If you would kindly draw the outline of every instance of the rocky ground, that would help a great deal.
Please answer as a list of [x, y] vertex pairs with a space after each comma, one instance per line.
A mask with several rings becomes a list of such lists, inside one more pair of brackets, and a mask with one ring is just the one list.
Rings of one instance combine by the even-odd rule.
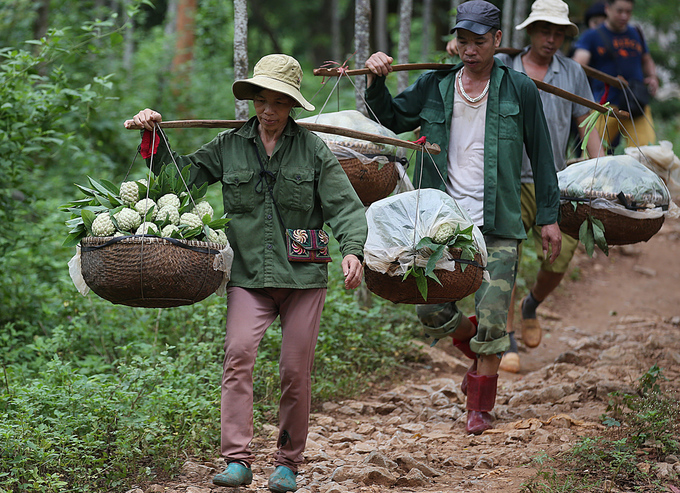
[[[377, 389], [356, 400], [326, 403], [312, 417], [305, 462], [298, 477], [299, 493], [393, 492], [520, 492], [536, 472], [536, 457], [553, 456], [572, 447], [580, 438], [603, 430], [600, 418], [605, 411], [610, 391], [636, 389], [638, 378], [656, 363], [663, 369], [665, 389], [680, 391], [680, 222], [668, 223], [647, 243], [613, 248], [608, 258], [600, 252], [592, 259], [580, 251], [572, 264], [576, 279], [565, 281], [554, 296], [538, 309], [545, 336], [539, 347], [529, 351], [521, 347], [522, 371], [518, 374], [501, 373], [495, 414], [497, 427], [477, 437], [464, 434], [465, 401], [459, 386], [467, 365], [456, 350], [442, 341], [434, 348], [422, 347], [428, 355], [427, 362], [390, 388]], [[132, 492], [203, 493], [237, 491], [213, 486], [209, 480], [225, 466], [221, 458], [207, 463], [186, 462], [181, 477], [170, 483], [148, 485]], [[272, 425], [254, 440], [256, 459], [253, 485], [239, 489], [243, 492], [266, 492], [277, 431]], [[680, 463], [675, 456], [663, 457], [651, 470], [665, 485], [665, 491], [680, 493]], [[608, 492], [624, 492], [615, 485], [610, 484]]]

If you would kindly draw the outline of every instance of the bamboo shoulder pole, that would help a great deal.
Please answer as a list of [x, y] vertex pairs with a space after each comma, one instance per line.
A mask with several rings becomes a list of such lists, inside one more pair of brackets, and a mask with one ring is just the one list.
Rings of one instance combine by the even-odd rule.
[[[611, 111], [620, 118], [626, 119], [630, 118], [629, 113], [624, 111], [605, 107], [595, 102], [579, 96], [536, 79], [531, 78], [538, 88], [568, 100], [582, 105], [604, 114]], [[415, 64], [400, 64], [392, 65], [393, 71], [417, 70], [446, 70], [455, 66], [450, 64], [426, 63], [417, 63]], [[336, 68], [318, 68], [313, 71], [314, 75], [328, 77], [344, 75], [352, 76], [369, 74], [370, 70], [366, 68], [340, 71]]]
[[[621, 87], [622, 89], [628, 86], [628, 84], [625, 80], [611, 76], [601, 71], [589, 66], [582, 66], [583, 70], [589, 77], [597, 79], [611, 86]], [[523, 51], [523, 50], [515, 48], [504, 47], [502, 48], [497, 48], [495, 53], [502, 53], [514, 56]]]
[[[299, 125], [311, 131], [339, 135], [352, 138], [402, 147], [410, 149], [422, 151], [423, 149], [431, 154], [435, 155], [441, 152], [439, 145], [432, 143], [426, 143], [423, 145], [408, 141], [360, 131], [335, 126], [305, 122], [295, 122]], [[177, 121], [165, 121], [158, 124], [162, 128], [240, 128], [247, 121], [239, 120], [179, 120]], [[134, 125], [125, 128], [132, 129], [140, 129], [143, 127]]]

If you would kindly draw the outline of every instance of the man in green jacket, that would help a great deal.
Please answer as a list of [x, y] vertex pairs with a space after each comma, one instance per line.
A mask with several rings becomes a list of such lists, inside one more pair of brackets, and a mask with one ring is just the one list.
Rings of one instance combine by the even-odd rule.
[[467, 396], [467, 432], [476, 434], [492, 427], [491, 411], [495, 402], [500, 357], [509, 347], [506, 323], [516, 273], [518, 245], [526, 236], [521, 217], [520, 196], [522, 153], [525, 146], [530, 159], [537, 192], [537, 224], [542, 225], [543, 252], [554, 260], [560, 252], [561, 236], [558, 224], [559, 192], [548, 130], [538, 91], [527, 75], [509, 69], [492, 57], [501, 40], [500, 10], [484, 0], [473, 0], [460, 4], [455, 27], [458, 49], [462, 62], [453, 69], [427, 72], [408, 88], [393, 99], [385, 85], [385, 76], [392, 71], [392, 57], [380, 52], [373, 54], [365, 63], [371, 71], [367, 81], [366, 100], [380, 122], [397, 133], [410, 131], [420, 126], [421, 135], [441, 146], [442, 154], [424, 157], [422, 167], [416, 168], [414, 182], [417, 186], [435, 188], [445, 191], [455, 199], [484, 233], [488, 254], [489, 281], [485, 281], [475, 295], [476, 317], [464, 318], [454, 303], [417, 306], [417, 313], [427, 332], [452, 335], [455, 345], [474, 361], [463, 381], [462, 387]]

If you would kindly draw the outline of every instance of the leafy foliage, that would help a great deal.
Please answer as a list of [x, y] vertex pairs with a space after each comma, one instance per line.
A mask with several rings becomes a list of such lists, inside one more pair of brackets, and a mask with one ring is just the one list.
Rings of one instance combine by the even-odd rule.
[[[434, 241], [432, 237], [423, 237], [415, 248], [428, 256], [428, 261], [425, 268], [418, 266], [414, 262], [404, 274], [403, 281], [410, 275], [414, 277], [418, 288], [424, 300], [427, 300], [428, 287], [427, 286], [427, 279], [429, 278], [441, 285], [441, 283], [434, 272], [437, 262], [443, 257], [445, 250], [460, 249], [461, 251], [460, 259], [472, 261], [478, 252], [474, 244], [474, 239], [472, 234], [473, 228], [473, 224], [463, 230], [458, 223], [453, 233], [443, 243]], [[467, 266], [467, 263], [460, 263], [460, 267], [463, 272]], [[440, 227], [450, 226], [445, 224]]]
[[556, 466], [538, 458], [539, 468], [537, 475], [524, 485], [523, 491], [531, 492], [584, 491], [595, 491], [604, 487], [607, 482], [625, 490], [646, 491], [661, 491], [662, 487], [654, 475], [649, 473], [653, 464], [671, 454], [680, 453], [680, 444], [677, 437], [680, 430], [680, 410], [677, 404], [677, 396], [664, 394], [658, 382], [664, 378], [661, 369], [655, 364], [639, 378], [637, 393], [633, 394], [618, 392], [611, 392], [606, 414], [602, 416], [602, 421], [610, 430], [601, 437], [584, 437], [573, 448], [556, 459], [561, 473], [557, 473]]
[[[586, 219], [582, 223], [579, 229], [579, 240], [584, 246], [588, 255], [592, 257], [594, 251], [594, 247], [598, 246], [607, 256], [609, 251], [607, 242], [605, 236], [605, 229], [603, 223], [598, 219], [589, 214]], [[572, 201], [572, 205], [576, 208], [577, 204]]]
[[[75, 185], [85, 194], [86, 198], [73, 201], [61, 206], [62, 210], [71, 213], [71, 218], [66, 223], [70, 230], [63, 246], [74, 246], [84, 237], [93, 236], [92, 225], [96, 215], [107, 212], [117, 227], [115, 215], [125, 207], [119, 194], [120, 187], [107, 180], [103, 180], [99, 182], [88, 176], [90, 186]], [[193, 186], [190, 191], [187, 187], [190, 173], [190, 165], [186, 166], [179, 174], [174, 165], [168, 164], [162, 166], [157, 175], [149, 174], [148, 183], [138, 182], [141, 197], [149, 197], [155, 200], [167, 194], [175, 194], [182, 197], [179, 209], [180, 214], [191, 211], [205, 196], [208, 188], [207, 183], [199, 187]], [[206, 214], [201, 219], [203, 223], [203, 228], [193, 228], [189, 225], [180, 225], [178, 231], [173, 232], [172, 237], [178, 238], [204, 240], [209, 236], [209, 229], [217, 230], [225, 227], [230, 219], [224, 217], [214, 220]], [[158, 221], [159, 230], [171, 222], [168, 218]], [[147, 211], [144, 221], [152, 221], [153, 207]]]

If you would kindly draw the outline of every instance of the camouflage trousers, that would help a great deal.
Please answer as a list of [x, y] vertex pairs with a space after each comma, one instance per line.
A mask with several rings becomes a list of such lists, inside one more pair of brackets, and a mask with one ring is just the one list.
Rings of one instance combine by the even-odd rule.
[[[517, 271], [519, 241], [484, 235], [488, 255], [487, 270], [490, 280], [484, 280], [475, 295], [475, 313], [478, 323], [477, 333], [470, 342], [470, 347], [475, 353], [485, 355], [502, 353], [509, 349], [510, 343], [506, 330], [508, 312]], [[454, 301], [442, 304], [416, 305], [416, 313], [427, 334], [436, 339], [453, 334], [460, 324], [463, 315]]]

